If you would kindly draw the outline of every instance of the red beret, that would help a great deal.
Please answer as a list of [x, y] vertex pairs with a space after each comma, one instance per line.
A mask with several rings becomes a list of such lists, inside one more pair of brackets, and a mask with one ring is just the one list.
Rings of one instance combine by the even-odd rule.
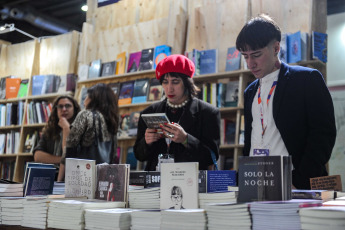
[[195, 68], [194, 63], [185, 56], [183, 55], [170, 55], [159, 62], [156, 68], [156, 78], [159, 80], [164, 74], [172, 72], [181, 73], [186, 75], [192, 78], [194, 74], [195, 70]]

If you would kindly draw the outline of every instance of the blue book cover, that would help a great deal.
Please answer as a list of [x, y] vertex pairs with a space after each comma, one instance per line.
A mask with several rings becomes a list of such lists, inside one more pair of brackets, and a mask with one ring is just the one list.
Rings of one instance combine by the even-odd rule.
[[137, 168], [137, 159], [136, 159], [134, 154], [133, 147], [129, 147], [127, 151], [126, 165], [127, 164], [131, 165], [130, 166], [130, 170], [136, 170]]
[[162, 46], [157, 46], [155, 47], [154, 56], [154, 69], [156, 69], [156, 67], [161, 60], [170, 55], [171, 55], [171, 47], [166, 45], [160, 45]]
[[122, 83], [119, 95], [119, 105], [122, 105], [131, 104], [132, 100], [133, 93], [134, 89], [134, 81], [129, 81]]
[[209, 74], [216, 73], [217, 71], [217, 49], [208, 49], [210, 50], [206, 50], [200, 51], [200, 75], [205, 74]]
[[30, 168], [34, 167], [37, 168], [54, 168], [55, 171], [55, 165], [53, 164], [48, 164], [32, 162], [27, 162], [25, 166], [24, 179], [23, 185], [24, 183], [24, 188], [25, 188], [27, 180], [29, 169]]
[[226, 60], [226, 71], [231, 71], [238, 70], [240, 69], [241, 59], [241, 53], [235, 48], [237, 47], [231, 47], [229, 48], [228, 48]]
[[217, 171], [207, 171], [207, 193], [216, 192], [227, 192], [228, 190], [228, 186], [237, 186], [236, 175], [236, 171], [234, 170], [219, 170]]
[[28, 171], [27, 182], [24, 187], [25, 191], [24, 192], [24, 196], [33, 195], [45, 195], [52, 194], [54, 183], [56, 171], [55, 168], [42, 168], [30, 167]]
[[32, 86], [32, 94], [33, 96], [37, 95], [41, 95], [45, 80], [45, 75], [34, 75], [32, 81], [33, 79]]
[[299, 30], [298, 32], [288, 35], [287, 36], [287, 43], [288, 59], [288, 63], [296, 63], [302, 60], [302, 56], [301, 39], [301, 33]]
[[134, 89], [132, 101], [132, 104], [137, 103], [142, 103], [147, 102], [148, 88], [149, 83], [149, 79], [136, 79], [134, 83]]
[[327, 34], [313, 31], [312, 34], [312, 53], [313, 59], [318, 59], [325, 63], [327, 62]]

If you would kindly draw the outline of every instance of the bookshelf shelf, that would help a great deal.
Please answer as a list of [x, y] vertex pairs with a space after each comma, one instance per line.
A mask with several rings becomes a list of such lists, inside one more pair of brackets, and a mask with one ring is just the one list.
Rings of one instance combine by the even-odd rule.
[[0, 130], [5, 130], [20, 129], [21, 127], [21, 125], [12, 125], [8, 126], [4, 126], [0, 127]]
[[41, 128], [45, 126], [47, 124], [45, 123], [41, 123], [37, 124], [26, 124], [22, 126], [25, 128]]
[[101, 77], [90, 79], [79, 81], [78, 80], [78, 84], [86, 84], [93, 83], [95, 84], [111, 80], [111, 81], [116, 80], [127, 80], [131, 78], [141, 77], [149, 75], [149, 77], [153, 77], [154, 73], [155, 75], [155, 70], [146, 70], [144, 71], [140, 71], [131, 73], [127, 73], [118, 75], [114, 75], [103, 77]]
[[18, 154], [8, 154], [4, 153], [6, 154], [2, 154], [1, 153], [0, 158], [13, 158], [17, 157]]
[[29, 96], [25, 97], [29, 100], [49, 100], [54, 99], [59, 96], [64, 95], [72, 95], [73, 97], [73, 92], [71, 92], [67, 91], [69, 92], [59, 93], [45, 94], [41, 95]]

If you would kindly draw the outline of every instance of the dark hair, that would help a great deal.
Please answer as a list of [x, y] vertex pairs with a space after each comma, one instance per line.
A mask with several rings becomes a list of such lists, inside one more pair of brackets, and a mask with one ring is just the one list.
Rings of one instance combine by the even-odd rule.
[[194, 83], [193, 79], [191, 78], [187, 75], [180, 73], [175, 72], [171, 72], [163, 75], [160, 79], [160, 81], [161, 85], [163, 81], [167, 75], [169, 75], [173, 77], [180, 78], [181, 78], [185, 87], [185, 94], [188, 94], [189, 98], [191, 98], [197, 95], [200, 90]]
[[72, 118], [69, 121], [70, 123], [73, 122], [80, 110], [80, 107], [77, 101], [72, 97], [68, 95], [63, 95], [56, 98], [53, 103], [51, 114], [49, 117], [48, 121], [43, 130], [44, 136], [45, 134], [47, 138], [52, 139], [56, 139], [60, 136], [61, 128], [58, 124], [59, 122], [57, 107], [58, 104], [61, 99], [68, 99], [73, 105], [74, 110]]
[[236, 47], [240, 52], [244, 51], [253, 50], [257, 50], [266, 47], [270, 42], [275, 41], [281, 41], [281, 31], [279, 27], [275, 21], [269, 16], [265, 14], [262, 14], [254, 18], [247, 22], [240, 32], [236, 40]]
[[183, 197], [182, 189], [178, 186], [173, 186], [171, 190], [171, 195], [181, 195], [179, 196]]
[[86, 107], [86, 109], [99, 111], [103, 116], [107, 125], [108, 132], [114, 135], [117, 133], [119, 120], [118, 109], [118, 99], [113, 90], [107, 85], [103, 83], [99, 83], [91, 87], [87, 90], [87, 94], [90, 100], [89, 104]]

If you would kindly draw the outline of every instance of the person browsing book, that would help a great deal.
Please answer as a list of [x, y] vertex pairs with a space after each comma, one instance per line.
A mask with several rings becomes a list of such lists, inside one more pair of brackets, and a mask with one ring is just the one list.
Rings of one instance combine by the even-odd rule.
[[75, 99], [70, 96], [66, 95], [64, 96], [60, 96], [53, 102], [51, 114], [46, 125], [43, 130], [43, 134], [33, 152], [35, 162], [42, 163], [56, 164], [58, 167], [61, 160], [62, 152], [62, 144], [66, 139], [68, 135], [66, 131], [74, 120], [80, 110], [80, 107]]
[[168, 117], [171, 123], [161, 124], [162, 134], [155, 129], [148, 129], [142, 117], [139, 118], [137, 137], [134, 147], [134, 151], [136, 158], [140, 161], [147, 161], [146, 168], [147, 171], [155, 171], [158, 161], [158, 155], [168, 153], [174, 156], [174, 162], [199, 162], [199, 169], [204, 170], [213, 168], [214, 163], [218, 159], [220, 138], [220, 114], [218, 108], [211, 105], [196, 98], [197, 92], [200, 90], [195, 86], [192, 78], [195, 71], [195, 67], [192, 61], [182, 55], [170, 55], [158, 63], [156, 70], [156, 77], [160, 82], [167, 98], [150, 106], [143, 111], [142, 114], [159, 113], [165, 113]]
[[[61, 160], [58, 180], [61, 181], [64, 179], [65, 161], [66, 156], [67, 157], [96, 160], [97, 164], [105, 162], [97, 162], [105, 158], [110, 159], [108, 163], [118, 163], [118, 159], [116, 159], [117, 133], [119, 120], [118, 109], [118, 100], [112, 89], [107, 84], [100, 83], [90, 87], [87, 91], [87, 95], [84, 101], [85, 110], [80, 111], [71, 126], [66, 131], [68, 135], [65, 143], [63, 146], [65, 151]], [[96, 135], [103, 141], [111, 144], [109, 151], [103, 154], [101, 152], [97, 153], [89, 153], [88, 150], [92, 148], [96, 140]]]
[[318, 70], [299, 66], [292, 66], [280, 61], [278, 54], [280, 50], [281, 32], [275, 21], [267, 15], [260, 15], [246, 23], [237, 37], [236, 46], [245, 58], [248, 67], [256, 79], [245, 89], [244, 96], [245, 135], [244, 156], [265, 155], [280, 155], [291, 156], [293, 165], [292, 182], [294, 187], [300, 189], [310, 189], [309, 178], [327, 176], [326, 164], [330, 158], [336, 137], [336, 132], [333, 102], [322, 75]]

